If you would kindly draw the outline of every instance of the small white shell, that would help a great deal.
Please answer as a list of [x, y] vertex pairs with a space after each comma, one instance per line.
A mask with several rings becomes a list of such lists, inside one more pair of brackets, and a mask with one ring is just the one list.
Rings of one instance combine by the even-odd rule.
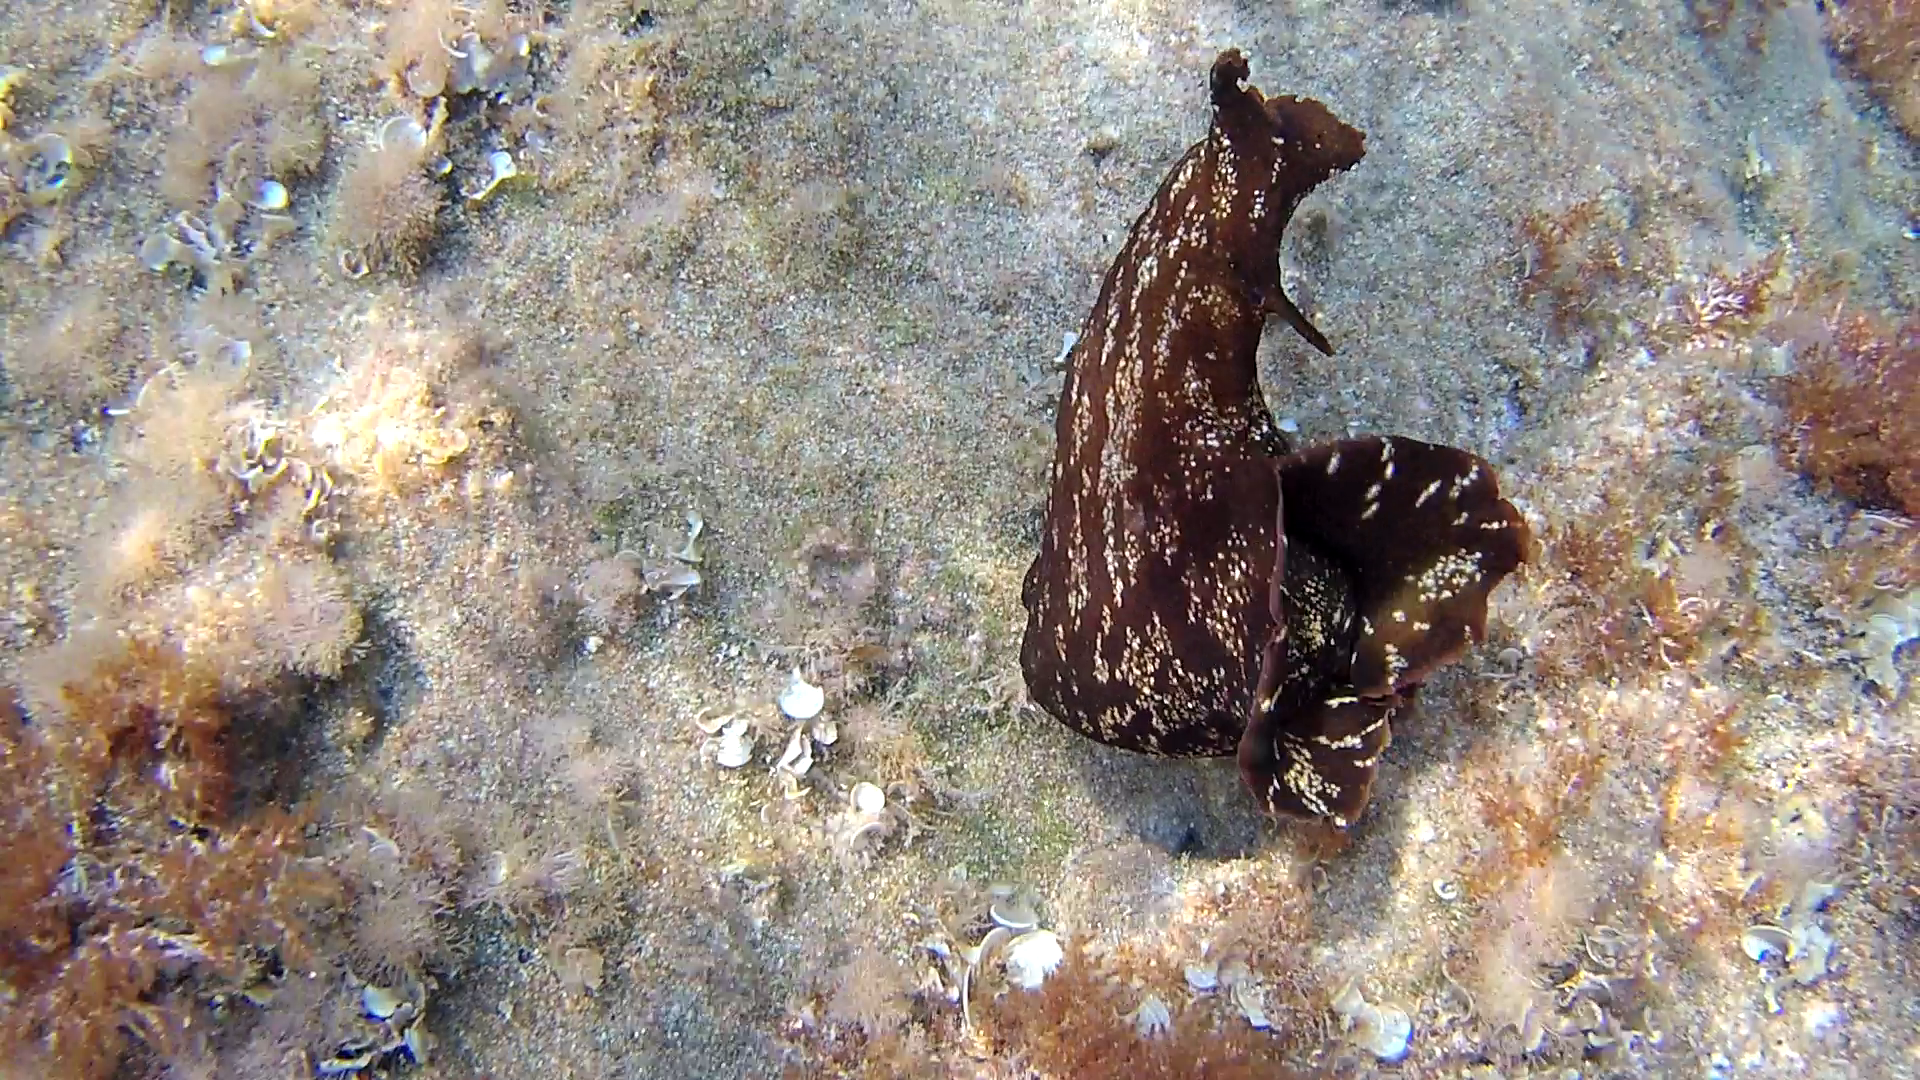
[[69, 189], [73, 174], [73, 155], [68, 141], [58, 133], [48, 132], [36, 136], [27, 143], [32, 149], [20, 182], [31, 204], [43, 205], [56, 201]]
[[1794, 926], [1789, 977], [1800, 985], [1812, 985], [1827, 975], [1835, 941], [1827, 931], [1812, 923], [1801, 923]]
[[751, 738], [735, 737], [723, 737], [716, 742], [715, 763], [724, 769], [739, 769], [751, 760], [753, 744]]
[[1356, 981], [1349, 981], [1331, 1003], [1331, 1010], [1342, 1017], [1347, 1039], [1352, 1043], [1367, 1050], [1381, 1060], [1390, 1063], [1400, 1060], [1409, 1050], [1412, 1031], [1411, 1018], [1402, 1010], [1388, 1006], [1376, 1006], [1365, 1001]]
[[285, 208], [289, 203], [289, 194], [284, 185], [272, 179], [267, 179], [259, 182], [248, 204], [255, 209], [266, 211], [277, 211]]
[[1330, 1006], [1331, 1011], [1345, 1019], [1352, 1020], [1356, 1018], [1368, 1007], [1359, 989], [1357, 982], [1349, 981], [1335, 997]]
[[485, 201], [501, 183], [519, 175], [519, 170], [511, 154], [504, 150], [495, 150], [488, 157], [490, 177], [481, 187], [465, 193], [464, 197], [471, 202]]
[[424, 1021], [417, 1021], [405, 1030], [402, 1044], [416, 1065], [427, 1065], [432, 1041], [424, 1027]]
[[1132, 1015], [1134, 1029], [1140, 1038], [1149, 1039], [1164, 1034], [1170, 1029], [1172, 1017], [1167, 1003], [1156, 995], [1149, 994]]
[[1248, 980], [1241, 980], [1234, 984], [1230, 993], [1231, 999], [1252, 1028], [1259, 1030], [1269, 1030], [1273, 1023], [1264, 1010], [1265, 1000], [1264, 992], [1258, 983]]
[[669, 600], [677, 599], [690, 589], [701, 583], [701, 575], [691, 567], [675, 563], [661, 563], [643, 562], [641, 568], [642, 586], [647, 590], [664, 594]]
[[163, 271], [173, 263], [186, 261], [184, 248], [178, 241], [163, 232], [157, 232], [148, 236], [141, 246], [139, 257], [143, 265], [156, 272]]
[[1185, 965], [1184, 974], [1188, 987], [1198, 993], [1211, 993], [1218, 989], [1220, 982], [1217, 964], [1211, 961], [1201, 961]]
[[409, 90], [421, 98], [436, 98], [445, 88], [444, 76], [432, 72], [418, 65], [412, 65], [406, 71], [405, 80]]
[[362, 999], [363, 1009], [367, 1016], [380, 1020], [390, 1019], [406, 1002], [406, 996], [396, 989], [381, 987], [370, 982], [363, 988]]
[[[249, 29], [255, 36], [265, 40], [272, 40], [278, 37], [278, 33], [265, 23], [249, 6], [243, 5], [243, 12], [249, 24]], [[272, 18], [270, 12], [268, 18]]]
[[376, 149], [402, 148], [418, 152], [424, 151], [427, 140], [427, 130], [411, 116], [400, 114], [388, 118], [376, 129], [374, 144]]
[[736, 769], [745, 765], [751, 759], [754, 742], [748, 731], [749, 724], [746, 718], [734, 716], [721, 728], [719, 736], [714, 742], [716, 763], [723, 768]]
[[401, 852], [397, 843], [374, 828], [362, 825], [362, 830], [369, 839], [369, 853], [377, 856], [396, 861], [401, 858]]
[[813, 740], [822, 746], [833, 746], [838, 740], [838, 727], [837, 722], [829, 717], [821, 716], [815, 718], [812, 724], [811, 731]]
[[782, 712], [790, 718], [799, 721], [811, 720], [820, 713], [824, 706], [825, 696], [821, 688], [807, 682], [796, 667], [793, 672], [791, 682], [779, 699], [779, 706]]
[[1030, 931], [1038, 927], [1039, 917], [1030, 905], [1014, 897], [1009, 896], [993, 901], [989, 909], [989, 916], [995, 924], [1016, 932]]
[[851, 804], [857, 812], [868, 815], [877, 814], [884, 810], [886, 800], [883, 790], [871, 782], [862, 781], [853, 786], [850, 799]]
[[1073, 349], [1079, 340], [1079, 334], [1072, 332], [1063, 332], [1060, 350], [1052, 362], [1055, 368], [1064, 366], [1071, 355]]
[[1353, 1043], [1367, 1050], [1384, 1062], [1391, 1063], [1401, 1060], [1410, 1048], [1412, 1025], [1409, 1015], [1398, 1008], [1369, 1006], [1365, 1014], [1355, 1025], [1348, 1036]]
[[1458, 884], [1450, 880], [1438, 879], [1431, 884], [1437, 898], [1443, 902], [1451, 903], [1458, 900], [1461, 895], [1461, 890]]
[[704, 518], [696, 511], [689, 511], [686, 517], [689, 531], [686, 542], [682, 549], [673, 553], [672, 558], [691, 564], [699, 564], [704, 560], [698, 549], [697, 544], [704, 530]]
[[1763, 963], [1770, 957], [1791, 958], [1794, 946], [1793, 939], [1785, 929], [1776, 926], [1761, 924], [1749, 928], [1741, 934], [1741, 947], [1751, 960], [1757, 963]]
[[220, 69], [250, 62], [256, 58], [258, 52], [250, 45], [239, 45], [213, 44], [205, 47], [201, 54], [203, 63], [209, 68]]
[[1047, 930], [1037, 929], [1020, 935], [1008, 944], [1005, 954], [1005, 965], [1009, 981], [1023, 989], [1036, 990], [1064, 959], [1064, 950], [1056, 935]]

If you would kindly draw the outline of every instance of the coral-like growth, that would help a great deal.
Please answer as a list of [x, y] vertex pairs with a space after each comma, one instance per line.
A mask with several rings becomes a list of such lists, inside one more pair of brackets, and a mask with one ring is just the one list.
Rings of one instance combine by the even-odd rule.
[[134, 1037], [162, 1056], [192, 1049], [178, 1044], [199, 996], [213, 988], [243, 989], [305, 959], [311, 917], [336, 894], [332, 876], [305, 857], [304, 819], [271, 806], [236, 816], [231, 812], [230, 711], [216, 672], [176, 648], [123, 633], [96, 631], [69, 640], [30, 664], [31, 723], [10, 705], [0, 720], [0, 811], [9, 830], [7, 883], [0, 891], [0, 986], [9, 1007], [0, 1014], [0, 1057], [36, 1076], [88, 1078], [109, 1075]]
[[1623, 280], [1627, 271], [1626, 257], [1620, 243], [1621, 223], [1610, 220], [1608, 207], [1596, 197], [1578, 201], [1557, 214], [1538, 212], [1528, 215], [1522, 224], [1523, 238], [1529, 248], [1529, 258], [1521, 288], [1523, 300], [1542, 296], [1548, 302], [1555, 331], [1565, 335], [1581, 329], [1597, 288]]
[[1848, 0], [1828, 6], [1830, 37], [1835, 52], [1873, 87], [1875, 93], [1885, 102], [1897, 123], [1911, 136], [1920, 139], [1920, 5], [1910, 0]]
[[118, 392], [126, 374], [119, 368], [121, 358], [113, 347], [122, 330], [121, 316], [102, 289], [90, 288], [78, 291], [75, 296], [17, 347], [8, 350], [5, 360], [6, 374], [18, 393], [27, 398], [50, 401], [73, 410], [96, 408], [108, 394]]
[[307, 438], [328, 465], [353, 482], [356, 491], [378, 499], [417, 489], [441, 474], [442, 469], [466, 454], [471, 443], [462, 414], [441, 403], [440, 383], [463, 359], [461, 348], [410, 333], [401, 335], [400, 347], [380, 350], [359, 360], [348, 369], [346, 383], [312, 413]]
[[417, 272], [426, 254], [438, 218], [443, 194], [424, 172], [427, 142], [392, 133], [391, 126], [385, 136], [359, 152], [339, 185], [331, 237], [350, 273], [389, 270], [408, 275]]
[[1872, 508], [1896, 510], [1920, 517], [1920, 317], [1891, 324], [1865, 314], [1836, 312], [1827, 322], [1825, 337], [1803, 352], [1798, 372], [1785, 383], [1790, 425], [1785, 448], [1798, 469], [1823, 486]]
[[1729, 347], [1738, 341], [1750, 339], [1752, 330], [1781, 289], [1786, 250], [1778, 248], [1738, 273], [1720, 268], [1682, 286], [1669, 312], [1654, 329], [1653, 340], [1692, 349]]
[[0, 875], [0, 982], [16, 986], [56, 957], [68, 932], [55, 897], [55, 884], [72, 851], [63, 824], [45, 789], [50, 764], [44, 743], [27, 730], [16, 694], [11, 687], [0, 687], [0, 825], [7, 835], [7, 872]]
[[1168, 1016], [1165, 1025], [1136, 1021], [1141, 1005], [1138, 992], [1119, 979], [1110, 979], [1084, 952], [1070, 951], [1064, 963], [1037, 992], [1012, 992], [993, 1005], [990, 1036], [1005, 1055], [1032, 1063], [1042, 1075], [1097, 1080], [1105, 1078], [1279, 1078], [1299, 1075], [1285, 1064], [1279, 1041], [1234, 1019], [1216, 1030], [1208, 1009], [1190, 1008]]
[[97, 793], [105, 792], [143, 803], [157, 798], [165, 814], [188, 821], [217, 820], [226, 814], [230, 773], [225, 739], [231, 716], [220, 694], [220, 673], [176, 647], [113, 629], [88, 628], [33, 659], [27, 693], [37, 723], [44, 724], [69, 781], [73, 813], [80, 814]]
[[195, 213], [214, 203], [218, 192], [249, 194], [255, 182], [274, 177], [284, 179], [309, 173], [318, 165], [326, 146], [326, 129], [318, 114], [319, 78], [310, 67], [274, 52], [265, 52], [248, 63], [201, 70], [185, 105], [185, 119], [169, 141], [161, 180], [163, 192], [178, 208]]
[[332, 563], [317, 559], [296, 559], [276, 563], [265, 570], [256, 588], [256, 604], [273, 617], [261, 621], [256, 637], [267, 656], [289, 670], [312, 677], [331, 678], [339, 675], [362, 626], [360, 612], [349, 593], [345, 577]]
[[828, 1002], [827, 1018], [834, 1022], [856, 1026], [870, 1038], [885, 1036], [899, 1030], [909, 1017], [908, 980], [902, 966], [869, 944], [862, 948], [835, 972], [835, 983]]

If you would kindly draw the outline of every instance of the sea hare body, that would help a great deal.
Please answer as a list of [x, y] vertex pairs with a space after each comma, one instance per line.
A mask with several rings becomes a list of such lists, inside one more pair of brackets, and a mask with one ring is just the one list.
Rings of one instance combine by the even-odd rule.
[[1040, 550], [1024, 582], [1029, 619], [1020, 657], [1032, 699], [1069, 727], [1105, 743], [1142, 752], [1181, 756], [1238, 754], [1243, 779], [1271, 813], [1326, 816], [1345, 826], [1362, 810], [1393, 712], [1428, 675], [1484, 633], [1486, 595], [1522, 561], [1527, 532], [1519, 514], [1499, 496], [1491, 467], [1467, 452], [1401, 438], [1357, 438], [1294, 452], [1267, 413], [1257, 374], [1256, 352], [1268, 316], [1281, 318], [1324, 353], [1332, 348], [1281, 291], [1279, 261], [1282, 230], [1299, 201], [1318, 184], [1362, 159], [1364, 137], [1314, 100], [1265, 96], [1246, 84], [1247, 61], [1230, 49], [1211, 72], [1212, 122], [1206, 137], [1183, 156], [1132, 228], [1072, 351], [1056, 423], [1056, 450]]

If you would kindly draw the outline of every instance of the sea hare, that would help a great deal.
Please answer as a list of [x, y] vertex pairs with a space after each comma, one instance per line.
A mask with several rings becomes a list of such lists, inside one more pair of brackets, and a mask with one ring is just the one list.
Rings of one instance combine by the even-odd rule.
[[1073, 348], [1056, 421], [1056, 449], [1040, 548], [1022, 590], [1029, 616], [1020, 659], [1033, 700], [1073, 730], [1113, 746], [1167, 756], [1237, 755], [1243, 780], [1270, 813], [1327, 817], [1345, 827], [1361, 814], [1394, 711], [1437, 669], [1484, 635], [1487, 595], [1524, 560], [1527, 526], [1499, 491], [1490, 465], [1466, 451], [1395, 437], [1356, 438], [1295, 450], [1271, 421], [1258, 380], [1256, 354], [1267, 317], [1279, 317], [1325, 354], [1332, 347], [1282, 292], [1279, 264], [1282, 231], [1297, 205], [1315, 186], [1363, 158], [1363, 136], [1312, 99], [1266, 97], [1249, 85], [1243, 54], [1229, 49], [1212, 66], [1210, 131], [1177, 164], [1131, 229]]

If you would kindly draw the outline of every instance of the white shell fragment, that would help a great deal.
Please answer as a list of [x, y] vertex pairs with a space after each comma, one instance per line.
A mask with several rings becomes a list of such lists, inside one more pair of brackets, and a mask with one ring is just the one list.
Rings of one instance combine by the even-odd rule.
[[737, 718], [734, 713], [720, 713], [709, 710], [701, 713], [695, 720], [695, 725], [705, 734], [711, 736], [719, 733]]
[[383, 1020], [391, 1018], [406, 1001], [406, 996], [397, 990], [370, 983], [363, 988], [362, 1003], [366, 1015], [374, 1019]]
[[488, 161], [491, 176], [479, 188], [463, 193], [466, 201], [478, 203], [486, 200], [500, 184], [519, 175], [519, 170], [510, 152], [503, 150], [496, 150], [489, 154]]
[[1131, 1016], [1135, 1032], [1141, 1039], [1151, 1039], [1166, 1033], [1170, 1029], [1172, 1020], [1171, 1012], [1166, 1002], [1156, 995], [1149, 994]]
[[188, 251], [180, 242], [163, 232], [156, 232], [149, 235], [143, 243], [139, 253], [140, 262], [150, 270], [160, 272], [176, 262], [189, 263]]
[[218, 44], [207, 45], [202, 51], [201, 56], [204, 65], [215, 70], [253, 62], [259, 56], [258, 49], [249, 43], [241, 43], [236, 45]]
[[1793, 947], [1790, 951], [1789, 978], [1801, 985], [1812, 985], [1827, 975], [1835, 943], [1830, 933], [1810, 921], [1795, 924], [1793, 932]]
[[718, 736], [710, 742], [714, 749], [714, 760], [721, 768], [738, 769], [752, 759], [753, 739], [748, 732], [749, 724], [745, 717], [734, 716], [729, 718], [726, 724], [720, 728]]
[[807, 737], [805, 726], [799, 726], [794, 729], [790, 736], [785, 750], [775, 766], [776, 771], [784, 771], [797, 778], [805, 775], [810, 769], [813, 762], [811, 739]]
[[657, 563], [643, 559], [640, 568], [642, 587], [649, 591], [664, 594], [668, 600], [676, 600], [701, 582], [701, 575], [691, 567], [676, 563]]
[[413, 87], [424, 96], [433, 96], [443, 89], [455, 95], [478, 91], [487, 94], [499, 92], [526, 75], [530, 61], [531, 38], [525, 33], [513, 35], [498, 50], [484, 41], [479, 34], [469, 31], [451, 44], [443, 43], [451, 60], [443, 86], [430, 94], [422, 92], [425, 87]]
[[422, 1022], [416, 1022], [407, 1028], [403, 1035], [403, 1046], [416, 1065], [428, 1065], [431, 1040]]
[[865, 815], [873, 815], [881, 813], [885, 807], [885, 795], [881, 788], [870, 782], [863, 781], [854, 785], [850, 798], [851, 805], [859, 813]]
[[1063, 367], [1067, 362], [1073, 350], [1079, 339], [1079, 334], [1072, 332], [1064, 332], [1060, 349], [1053, 361], [1053, 367], [1058, 368]]
[[1331, 1010], [1341, 1017], [1348, 1041], [1366, 1050], [1384, 1062], [1393, 1063], [1404, 1057], [1411, 1046], [1412, 1020], [1402, 1009], [1374, 1005], [1365, 1001], [1356, 983], [1349, 982], [1331, 1004]]
[[1231, 1000], [1252, 1028], [1263, 1031], [1268, 1030], [1272, 1027], [1272, 1022], [1264, 1010], [1265, 1002], [1264, 990], [1259, 984], [1250, 980], [1241, 980], [1235, 982], [1230, 993]]
[[1198, 993], [1207, 994], [1219, 989], [1220, 981], [1217, 964], [1210, 960], [1186, 964], [1184, 971], [1185, 979], [1189, 988]]
[[1790, 958], [1794, 946], [1792, 936], [1783, 928], [1764, 924], [1748, 928], [1741, 936], [1741, 947], [1746, 954], [1754, 963], [1764, 963], [1769, 958]]
[[689, 564], [698, 564], [704, 561], [697, 545], [704, 530], [704, 518], [696, 511], [689, 511], [686, 517], [689, 532], [685, 544], [681, 550], [672, 553], [673, 558]]
[[793, 670], [791, 682], [779, 699], [779, 706], [782, 712], [791, 719], [799, 721], [811, 720], [820, 713], [824, 706], [825, 696], [822, 688], [808, 683], [797, 668]]
[[37, 205], [44, 205], [55, 201], [68, 191], [73, 174], [73, 155], [68, 141], [58, 133], [47, 132], [36, 136], [27, 142], [30, 151], [19, 181], [30, 203]]
[[958, 953], [959, 965], [957, 981], [958, 998], [962, 1008], [963, 1030], [972, 1030], [970, 999], [972, 988], [978, 981], [978, 972], [981, 967], [1007, 939], [1010, 932], [1005, 928], [996, 926], [976, 945], [964, 948]]
[[1042, 929], [1035, 929], [1019, 935], [1008, 944], [1005, 954], [1005, 965], [1009, 982], [1026, 990], [1037, 989], [1064, 959], [1064, 950], [1054, 932]]
[[1894, 663], [1895, 654], [1909, 642], [1920, 638], [1920, 588], [1902, 593], [1886, 592], [1877, 599], [1856, 631], [1857, 641], [1852, 648], [1854, 655], [1862, 662], [1866, 677], [1890, 697], [1899, 697], [1904, 687], [1904, 679]]
[[1015, 897], [1010, 896], [994, 900], [989, 909], [989, 916], [995, 924], [1015, 932], [1023, 932], [1037, 929], [1039, 922], [1038, 914], [1031, 905]]
[[822, 746], [833, 746], [838, 740], [838, 722], [827, 716], [820, 716], [815, 718], [811, 726], [811, 733], [813, 740]]

